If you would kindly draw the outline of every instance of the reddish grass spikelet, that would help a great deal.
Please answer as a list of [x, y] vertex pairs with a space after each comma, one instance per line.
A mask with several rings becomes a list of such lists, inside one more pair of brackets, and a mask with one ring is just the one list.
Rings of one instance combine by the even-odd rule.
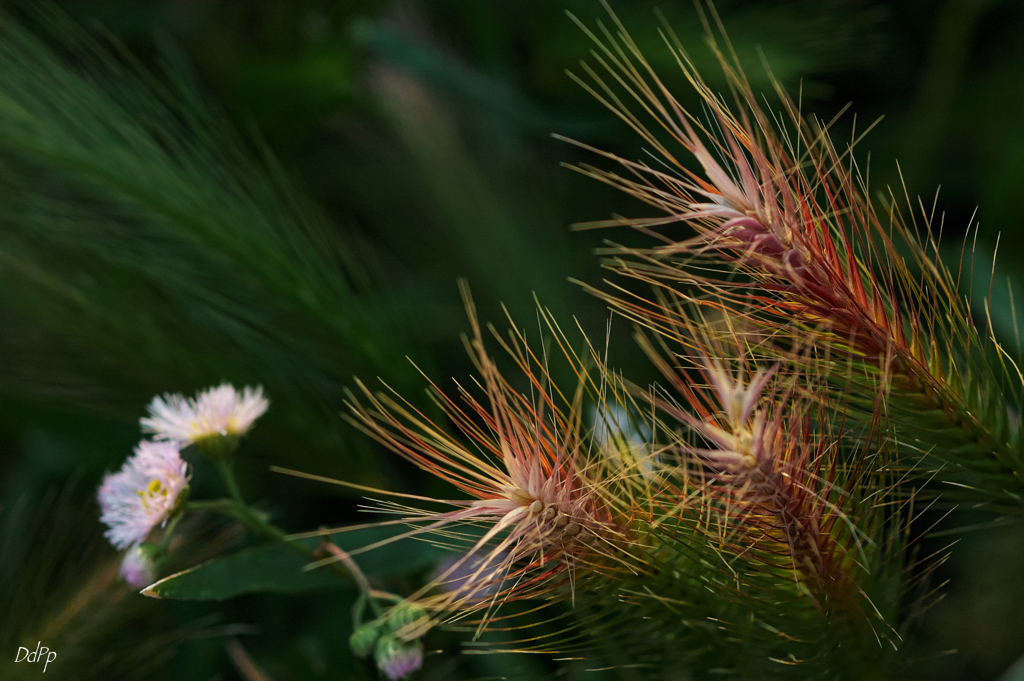
[[[634, 262], [619, 260], [612, 266], [636, 278], [703, 284], [723, 294], [740, 290], [743, 303], [759, 305], [776, 317], [784, 317], [824, 329], [859, 355], [878, 358], [896, 353], [910, 360], [925, 358], [911, 348], [921, 345], [918, 324], [906, 325], [894, 300], [907, 272], [894, 267], [895, 250], [868, 201], [864, 201], [851, 158], [832, 147], [825, 126], [812, 129], [778, 85], [778, 94], [794, 128], [795, 139], [780, 139], [776, 123], [760, 107], [744, 75], [732, 66], [711, 42], [737, 97], [735, 111], [701, 79], [678, 42], [668, 44], [708, 115], [704, 123], [688, 112], [659, 80], [618, 20], [618, 40], [605, 29], [605, 44], [590, 33], [600, 50], [593, 55], [657, 125], [652, 132], [599, 74], [583, 64], [597, 87], [576, 80], [642, 136], [664, 164], [664, 170], [580, 145], [625, 167], [625, 175], [585, 165], [574, 169], [623, 190], [666, 213], [660, 217], [587, 223], [588, 227], [628, 225], [663, 242], [649, 249], [615, 248], [615, 254], [633, 256]], [[721, 277], [681, 270], [675, 264], [702, 258], [729, 262], [754, 279], [761, 293], [750, 299], [748, 281], [723, 272]], [[693, 226], [698, 236], [680, 241], [659, 232], [657, 227], [680, 222]], [[692, 170], [660, 140], [665, 134], [698, 162], [704, 174]], [[881, 260], [894, 268], [878, 273], [870, 265]]]
[[[839, 505], [847, 495], [839, 483], [834, 438], [817, 433], [812, 426], [812, 413], [808, 402], [793, 398], [790, 390], [779, 392], [776, 367], [756, 370], [747, 383], [740, 372], [734, 375], [720, 362], [705, 357], [698, 371], [708, 386], [688, 389], [682, 408], [670, 400], [656, 399], [658, 410], [691, 428], [701, 441], [697, 444], [681, 442], [676, 450], [683, 463], [689, 462], [691, 475], [704, 481], [706, 502], [721, 509], [721, 535], [741, 554], [753, 548], [770, 556], [784, 547], [784, 561], [800, 581], [811, 585], [810, 591], [818, 608], [831, 607], [830, 603], [853, 599], [853, 583], [848, 571], [852, 557], [836, 538], [841, 535], [854, 538], [859, 534]], [[847, 470], [846, 481], [855, 480]]]
[[[840, 640], [859, 665], [879, 656], [882, 643], [894, 651], [900, 638], [893, 628], [892, 592], [875, 587], [892, 568], [887, 564], [903, 543], [886, 544], [886, 525], [899, 526], [898, 518], [885, 519], [866, 495], [881, 490], [881, 480], [861, 465], [862, 458], [843, 446], [843, 412], [796, 389], [805, 377], [783, 372], [783, 367], [755, 368], [743, 359], [726, 360], [709, 354], [716, 343], [706, 339], [691, 371], [671, 366], [648, 342], [643, 345], [679, 397], [661, 391], [650, 398], [661, 417], [687, 426], [694, 437], [678, 436], [674, 450], [678, 466], [700, 491], [687, 493], [689, 498], [699, 500], [700, 526], [724, 555], [743, 562], [747, 569], [777, 575], [792, 586], [821, 616], [817, 636], [823, 651]], [[684, 523], [694, 512], [692, 505], [679, 507]], [[875, 604], [871, 594], [880, 595], [887, 602]], [[780, 584], [772, 593], [784, 594]]]
[[[901, 419], [898, 426], [921, 441], [907, 450], [927, 451], [966, 467], [969, 486], [1016, 500], [1024, 499], [1024, 457], [1018, 430], [999, 393], [985, 387], [986, 382], [1007, 385], [1011, 395], [1019, 391], [1024, 378], [996, 341], [979, 333], [951, 272], [941, 263], [927, 214], [925, 238], [905, 224], [894, 203], [885, 225], [866, 196], [867, 189], [851, 153], [856, 137], [845, 152], [832, 145], [828, 124], [807, 120], [777, 82], [775, 86], [787, 123], [764, 112], [734, 56], [727, 58], [714, 40], [709, 38], [736, 100], [732, 106], [704, 82], [669, 29], [665, 40], [707, 114], [703, 121], [686, 110], [657, 77], [617, 18], [615, 34], [602, 26], [604, 41], [588, 31], [598, 47], [592, 54], [612, 80], [583, 64], [593, 84], [576, 80], [641, 136], [658, 163], [632, 161], [576, 143], [622, 166], [623, 173], [582, 165], [575, 170], [622, 190], [658, 209], [662, 216], [587, 223], [592, 227], [626, 225], [655, 239], [659, 245], [641, 249], [611, 245], [609, 269], [655, 287], [653, 300], [622, 289], [610, 292], [587, 287], [633, 319], [667, 337], [686, 342], [682, 316], [690, 304], [740, 317], [771, 342], [760, 342], [758, 351], [778, 359], [802, 361], [809, 372], [831, 375], [839, 391], [857, 390], [873, 427]], [[679, 241], [666, 226], [685, 222], [697, 235]], [[699, 171], [676, 156], [675, 146], [698, 162]], [[813, 355], [792, 348], [817, 347]]]
[[[529, 395], [518, 391], [501, 375], [485, 349], [482, 332], [466, 292], [472, 333], [466, 344], [477, 370], [485, 402], [460, 385], [460, 403], [431, 383], [431, 394], [464, 439], [457, 439], [408, 402], [390, 394], [374, 393], [361, 383], [362, 396], [349, 395], [350, 422], [390, 450], [467, 494], [467, 500], [438, 500], [408, 495], [393, 496], [454, 506], [454, 510], [435, 512], [396, 503], [385, 504], [382, 510], [404, 516], [391, 524], [409, 524], [416, 528], [392, 540], [431, 533], [433, 540], [461, 546], [462, 557], [448, 562], [433, 582], [409, 597], [438, 620], [459, 617], [484, 608], [483, 629], [494, 605], [517, 599], [570, 595], [582, 568], [597, 568], [620, 536], [604, 500], [598, 467], [588, 461], [589, 435], [582, 429], [579, 398], [567, 402], [550, 384], [545, 365], [515, 332], [503, 344], [531, 385]], [[375, 548], [370, 545], [350, 555]]]

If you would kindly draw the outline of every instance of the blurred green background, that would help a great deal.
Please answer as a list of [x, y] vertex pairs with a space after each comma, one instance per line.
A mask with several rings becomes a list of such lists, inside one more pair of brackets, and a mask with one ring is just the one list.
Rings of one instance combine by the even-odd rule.
[[[25, 29], [4, 28], [0, 74], [0, 606], [4, 657], [40, 638], [61, 656], [47, 679], [238, 679], [223, 642], [235, 636], [272, 680], [375, 678], [374, 670], [347, 652], [352, 593], [246, 596], [225, 603], [151, 602], [110, 580], [118, 557], [103, 540], [93, 494], [105, 470], [117, 470], [139, 437], [137, 422], [152, 395], [172, 390], [189, 394], [222, 380], [264, 386], [273, 406], [243, 446], [238, 471], [245, 494], [290, 531], [357, 520], [357, 494], [268, 472], [272, 464], [399, 491], [446, 492], [342, 422], [343, 391], [355, 375], [374, 385], [377, 376], [426, 409], [418, 367], [445, 386], [472, 373], [459, 336], [468, 327], [455, 280], [467, 278], [484, 319], [504, 328], [503, 302], [516, 323], [538, 339], [534, 294], [577, 340], [574, 319], [596, 341], [606, 334], [607, 311], [566, 279], [599, 282], [603, 275], [593, 249], [622, 232], [570, 232], [571, 223], [646, 214], [644, 206], [559, 166], [594, 159], [549, 135], [554, 132], [633, 159], [642, 155], [637, 138], [564, 74], [589, 53], [588, 40], [563, 13], [568, 9], [589, 25], [606, 16], [597, 2], [574, 0], [352, 2], [240, 0], [178, 1], [80, 0], [59, 5], [99, 43], [91, 47], [56, 15], [5, 6]], [[1024, 301], [1016, 277], [1024, 263], [1019, 202], [1024, 184], [1024, 6], [1016, 0], [721, 0], [716, 6], [755, 87], [770, 92], [758, 50], [791, 93], [802, 91], [804, 110], [827, 120], [853, 102], [833, 131], [838, 141], [885, 115], [856, 152], [876, 191], [902, 184], [930, 210], [937, 187], [946, 253], [956, 263], [970, 219], [979, 224], [974, 288], [964, 286], [981, 312], [997, 235], [1002, 233], [992, 295], [994, 331], [1020, 357], [1011, 300]], [[1024, 547], [1020, 525], [993, 521], [984, 509], [957, 509], [948, 517], [926, 515], [920, 529], [940, 523], [917, 547], [922, 557], [957, 543], [931, 583], [949, 596], [907, 625], [901, 679], [1017, 679], [1004, 673], [1024, 651]], [[458, 656], [459, 635], [433, 637], [422, 679], [579, 676], [583, 667], [534, 658]], [[657, 33], [653, 2], [614, 2], [616, 12], [684, 103], [692, 101]], [[713, 86], [724, 84], [702, 42], [703, 30], [691, 2], [657, 3]], [[194, 546], [181, 554], [179, 568], [245, 542], [231, 526], [200, 517], [188, 530]], [[654, 378], [621, 319], [611, 328], [612, 363], [637, 383]], [[213, 476], [196, 462], [194, 497], [219, 495]], [[34, 678], [38, 670], [7, 663], [2, 678]], [[47, 48], [65, 71], [55, 79]], [[143, 145], [124, 130], [152, 137]]]

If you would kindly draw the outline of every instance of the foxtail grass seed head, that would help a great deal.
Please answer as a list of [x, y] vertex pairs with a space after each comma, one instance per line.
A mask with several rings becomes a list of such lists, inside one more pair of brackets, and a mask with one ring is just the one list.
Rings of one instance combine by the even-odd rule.
[[[776, 118], [762, 108], [745, 75], [712, 39], [712, 45], [735, 95], [735, 106], [708, 86], [678, 43], [669, 47], [700, 100], [706, 114], [697, 115], [682, 109], [621, 25], [618, 40], [608, 33], [606, 42], [591, 34], [598, 48], [595, 54], [613, 80], [588, 67], [593, 84], [576, 79], [650, 144], [660, 163], [648, 164], [593, 150], [626, 169], [621, 173], [585, 165], [576, 170], [628, 193], [665, 214], [656, 217], [595, 222], [593, 226], [630, 225], [661, 242], [647, 249], [614, 248], [618, 257], [611, 268], [637, 280], [696, 284], [735, 299], [744, 298], [775, 325], [801, 324], [830, 340], [836, 340], [877, 363], [895, 352], [911, 359], [914, 336], [921, 333], [904, 319], [896, 299], [904, 278], [912, 279], [887, 227], [864, 195], [855, 164], [831, 144], [827, 127], [804, 119], [798, 106], [775, 84], [784, 113]], [[697, 236], [681, 240], [661, 229], [674, 223], [689, 224]], [[933, 268], [916, 239], [907, 241], [926, 269]], [[701, 173], [676, 156], [678, 149], [698, 162]], [[632, 97], [617, 97], [614, 82], [627, 89]], [[901, 224], [895, 225], [900, 238], [911, 236]], [[634, 101], [649, 117], [630, 109]], [[656, 304], [648, 316], [653, 319], [659, 315]]]
[[[620, 312], [671, 341], [687, 343], [685, 320], [694, 309], [728, 311], [755, 328], [764, 338], [752, 352], [778, 360], [799, 362], [809, 372], [830, 379], [826, 390], [854, 406], [848, 414], [871, 433], [882, 423], [898, 433], [899, 449], [910, 467], [921, 472], [942, 461], [940, 476], [952, 484], [945, 493], [1021, 504], [1024, 499], [1024, 460], [1018, 423], [1024, 379], [1013, 355], [1002, 348], [991, 325], [992, 270], [988, 299], [975, 306], [964, 294], [961, 275], [974, 277], [966, 243], [955, 273], [940, 258], [941, 227], [921, 204], [921, 219], [907, 195], [908, 214], [892, 194], [882, 214], [869, 197], [868, 177], [852, 152], [866, 130], [840, 146], [831, 140], [832, 123], [807, 117], [778, 81], [773, 83], [781, 111], [777, 115], [764, 107], [727, 40], [707, 36], [733, 94], [729, 99], [705, 82], [675, 35], [666, 30], [667, 48], [699, 99], [701, 110], [687, 111], [656, 74], [622, 24], [613, 16], [617, 31], [603, 30], [603, 38], [581, 26], [595, 42], [596, 68], [582, 64], [588, 78], [575, 79], [641, 137], [654, 161], [624, 158], [579, 144], [620, 167], [613, 170], [581, 164], [575, 170], [627, 193], [656, 209], [657, 215], [633, 219], [619, 217], [588, 223], [592, 227], [629, 226], [653, 239], [647, 247], [610, 246], [606, 266], [620, 275], [656, 287], [652, 296], [588, 287]], [[678, 223], [692, 227], [696, 235], [679, 238]], [[987, 331], [975, 321], [983, 308], [990, 319]]]
[[119, 472], [105, 475], [98, 492], [98, 500], [101, 510], [101, 521], [109, 527], [104, 535], [118, 550], [141, 543], [155, 526], [164, 523], [179, 510], [187, 496], [189, 476], [187, 464], [180, 458], [179, 445], [176, 441], [142, 441], [136, 446], [134, 455], [129, 458]]
[[769, 370], [759, 369], [748, 383], [732, 375], [719, 364], [711, 364], [706, 367], [705, 376], [710, 380], [724, 416], [722, 423], [707, 420], [689, 419], [692, 426], [714, 444], [715, 448], [698, 450], [709, 465], [720, 472], [741, 476], [758, 468], [772, 469], [777, 465], [773, 434], [780, 424], [767, 421], [761, 404], [766, 386], [776, 372], [774, 368]]
[[606, 545], [616, 540], [615, 526], [601, 492], [604, 483], [587, 458], [592, 445], [581, 424], [581, 404], [566, 404], [551, 384], [545, 364], [533, 355], [520, 335], [502, 343], [532, 387], [527, 394], [512, 388], [485, 351], [481, 331], [470, 307], [473, 336], [467, 344], [478, 371], [485, 401], [463, 388], [459, 403], [432, 385], [432, 395], [465, 438], [458, 440], [402, 399], [383, 393], [374, 394], [362, 385], [363, 397], [350, 396], [352, 423], [386, 447], [467, 494], [467, 500], [445, 500], [456, 509], [444, 512], [418, 511], [405, 506], [397, 508], [416, 529], [407, 534], [430, 532], [450, 538], [461, 534], [460, 555], [436, 573], [434, 583], [413, 597], [436, 618], [488, 603], [547, 596], [575, 580], [578, 569], [599, 554], [589, 540], [600, 535]]
[[580, 460], [581, 448], [578, 429], [549, 406], [547, 411], [512, 391], [490, 365], [486, 365], [490, 409], [467, 397], [472, 412], [488, 424], [487, 430], [480, 429], [451, 401], [441, 397], [464, 433], [487, 454], [482, 456], [384, 396], [367, 394], [372, 407], [352, 403], [361, 428], [389, 447], [434, 474], [455, 484], [474, 498], [463, 502], [449, 501], [459, 507], [452, 511], [409, 517], [409, 521], [435, 532], [460, 525], [484, 527], [484, 534], [459, 557], [448, 561], [436, 575], [435, 583], [443, 592], [432, 601], [433, 610], [449, 610], [493, 597], [510, 598], [543, 592], [545, 585], [558, 579], [585, 548], [576, 535], [602, 533], [611, 527], [607, 512], [594, 494], [585, 464]]
[[850, 460], [841, 465], [837, 453], [843, 433], [835, 425], [843, 420], [830, 407], [793, 394], [793, 387], [802, 377], [798, 374], [780, 376], [779, 365], [752, 371], [745, 362], [736, 371], [705, 357], [701, 372], [708, 387], [691, 391], [685, 396], [690, 410], [675, 410], [673, 414], [701, 437], [698, 445], [679, 443], [680, 457], [703, 465], [694, 474], [704, 480], [708, 508], [719, 508], [718, 523], [733, 552], [755, 551], [766, 564], [774, 564], [777, 569], [791, 570], [819, 612], [835, 610], [861, 631], [870, 619], [858, 598], [857, 574], [854, 557], [858, 551], [841, 537], [856, 536], [862, 531], [853, 524], [858, 518], [870, 516], [870, 507], [855, 504], [863, 480], [855, 472], [859, 467]]
[[240, 392], [228, 383], [201, 392], [194, 398], [187, 398], [180, 394], [166, 394], [162, 396], [155, 396], [147, 408], [150, 415], [139, 420], [144, 433], [152, 433], [155, 440], [176, 440], [184, 444], [195, 444], [204, 455], [214, 459], [223, 458], [231, 454], [237, 447], [238, 439], [249, 431], [255, 422], [269, 407], [269, 402], [263, 395], [262, 386], [252, 387], [247, 386]]

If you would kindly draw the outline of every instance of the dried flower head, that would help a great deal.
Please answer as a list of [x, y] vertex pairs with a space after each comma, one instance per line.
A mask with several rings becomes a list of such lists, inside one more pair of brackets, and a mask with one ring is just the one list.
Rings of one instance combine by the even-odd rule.
[[166, 394], [162, 396], [155, 396], [147, 408], [150, 416], [139, 419], [143, 432], [153, 433], [155, 440], [176, 440], [185, 444], [202, 444], [216, 438], [235, 441], [251, 429], [255, 420], [267, 410], [269, 403], [263, 395], [262, 385], [255, 388], [246, 386], [241, 393], [229, 384], [225, 383], [201, 392], [194, 398], [187, 398], [180, 394]]
[[117, 549], [123, 549], [142, 542], [156, 525], [164, 523], [178, 510], [186, 495], [189, 476], [186, 463], [181, 459], [177, 441], [142, 441], [136, 446], [134, 455], [128, 459], [120, 471], [106, 475], [98, 491], [98, 500], [102, 512], [100, 520], [109, 527], [105, 535]]

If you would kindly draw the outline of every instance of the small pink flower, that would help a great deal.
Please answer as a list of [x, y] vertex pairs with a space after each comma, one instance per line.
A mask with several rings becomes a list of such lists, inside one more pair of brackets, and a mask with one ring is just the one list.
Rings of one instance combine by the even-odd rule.
[[100, 520], [110, 528], [104, 534], [116, 548], [123, 549], [143, 541], [154, 527], [165, 522], [177, 508], [190, 478], [186, 463], [181, 459], [178, 442], [168, 441], [157, 442], [141, 441], [135, 449], [135, 454], [129, 458], [119, 472], [106, 475], [98, 491], [98, 501], [102, 512]]
[[153, 433], [156, 440], [176, 440], [184, 444], [192, 444], [211, 437], [240, 436], [248, 432], [257, 418], [267, 410], [269, 403], [263, 395], [262, 385], [252, 388], [247, 386], [241, 393], [228, 383], [202, 391], [194, 398], [186, 398], [180, 394], [169, 394], [154, 397], [147, 409], [151, 416], [140, 419], [143, 432]]

